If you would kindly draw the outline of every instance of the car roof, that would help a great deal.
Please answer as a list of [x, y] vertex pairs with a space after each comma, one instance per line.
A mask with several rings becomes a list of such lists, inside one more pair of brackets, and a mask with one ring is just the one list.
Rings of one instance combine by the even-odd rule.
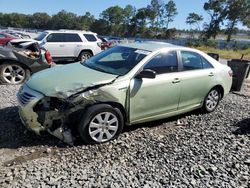
[[95, 33], [90, 31], [80, 30], [71, 30], [62, 29], [58, 30], [46, 30], [43, 32], [54, 33], [80, 33], [87, 34], [91, 34], [98, 35]]
[[159, 50], [165, 48], [182, 48], [179, 46], [168, 43], [162, 42], [153, 42], [149, 41], [147, 42], [138, 42], [125, 44], [121, 44], [121, 46], [133, 48], [149, 51], [151, 51], [151, 52]]
[[142, 42], [137, 42], [125, 44], [120, 44], [120, 46], [121, 46], [127, 47], [134, 48], [142, 50], [149, 51], [153, 52], [156, 51], [163, 49], [183, 50], [186, 50], [196, 52], [200, 52], [199, 50], [187, 47], [180, 46], [164, 42], [146, 41]]

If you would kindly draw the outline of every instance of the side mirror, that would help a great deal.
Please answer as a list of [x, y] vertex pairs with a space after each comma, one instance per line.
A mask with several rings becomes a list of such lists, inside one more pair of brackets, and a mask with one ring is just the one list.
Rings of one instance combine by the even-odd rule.
[[140, 78], [138, 79], [142, 78], [146, 78], [153, 79], [156, 77], [156, 72], [150, 69], [145, 69], [141, 71], [135, 78]]

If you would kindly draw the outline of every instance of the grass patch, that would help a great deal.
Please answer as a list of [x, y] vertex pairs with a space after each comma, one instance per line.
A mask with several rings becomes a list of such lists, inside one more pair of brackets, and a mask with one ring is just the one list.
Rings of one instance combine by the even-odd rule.
[[244, 55], [243, 59], [248, 60], [250, 61], [250, 48], [243, 50], [223, 49], [224, 50], [213, 48], [214, 47], [200, 46], [198, 47], [193, 47], [195, 48], [202, 51], [206, 53], [218, 53], [220, 57], [220, 58], [227, 59], [240, 59], [242, 55], [243, 53]]

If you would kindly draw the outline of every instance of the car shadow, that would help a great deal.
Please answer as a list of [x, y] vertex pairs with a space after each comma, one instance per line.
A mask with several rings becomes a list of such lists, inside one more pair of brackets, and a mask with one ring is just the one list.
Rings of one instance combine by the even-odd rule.
[[62, 147], [66, 147], [67, 145], [63, 143], [59, 140], [47, 133], [42, 134], [44, 135], [38, 136], [32, 132], [27, 130], [22, 124], [18, 114], [18, 108], [15, 106], [11, 107], [9, 107], [1, 109], [0, 110], [0, 149], [5, 148], [11, 149], [15, 149], [23, 147], [41, 146]]
[[[9, 149], [16, 149], [24, 147], [41, 146], [55, 147], [64, 148], [69, 146], [53, 136], [46, 132], [39, 136], [32, 132], [26, 129], [23, 125], [19, 117], [18, 112], [18, 108], [16, 106], [0, 109], [0, 149], [4, 148]], [[123, 132], [130, 132], [144, 127], [155, 127], [163, 125], [176, 125], [177, 120], [184, 117], [188, 115], [202, 113], [198, 110], [181, 115], [172, 117], [165, 119], [144, 123], [138, 124], [131, 126], [125, 126]], [[75, 144], [76, 146], [83, 145], [77, 137]]]
[[179, 115], [174, 116], [167, 118], [159, 120], [152, 121], [144, 123], [141, 123], [135, 124], [131, 126], [125, 126], [123, 130], [123, 132], [129, 132], [134, 131], [141, 128], [151, 128], [160, 126], [164, 124], [164, 125], [171, 126], [175, 125], [178, 126], [184, 126], [185, 124], [185, 122], [181, 122], [177, 123], [178, 120], [183, 118], [187, 116], [194, 115], [202, 114], [203, 112], [199, 109], [197, 110], [196, 110]]
[[236, 127], [237, 127], [236, 130], [233, 131], [233, 134], [238, 135], [243, 135], [250, 134], [250, 118], [245, 118], [247, 119], [244, 119], [240, 121], [233, 125]]

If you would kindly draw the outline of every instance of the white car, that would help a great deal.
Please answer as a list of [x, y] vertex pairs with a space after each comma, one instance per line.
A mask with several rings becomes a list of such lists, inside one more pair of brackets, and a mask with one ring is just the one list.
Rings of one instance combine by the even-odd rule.
[[100, 45], [101, 47], [101, 42], [96, 33], [95, 33], [88, 31], [63, 30], [54, 31], [50, 30], [49, 30], [42, 32], [39, 36], [34, 39], [20, 39], [12, 40], [11, 43], [16, 43], [16, 44], [29, 41], [36, 41], [44, 47], [50, 51], [54, 61], [63, 60], [79, 60], [83, 61], [91, 57], [92, 56], [97, 54], [102, 51]]

